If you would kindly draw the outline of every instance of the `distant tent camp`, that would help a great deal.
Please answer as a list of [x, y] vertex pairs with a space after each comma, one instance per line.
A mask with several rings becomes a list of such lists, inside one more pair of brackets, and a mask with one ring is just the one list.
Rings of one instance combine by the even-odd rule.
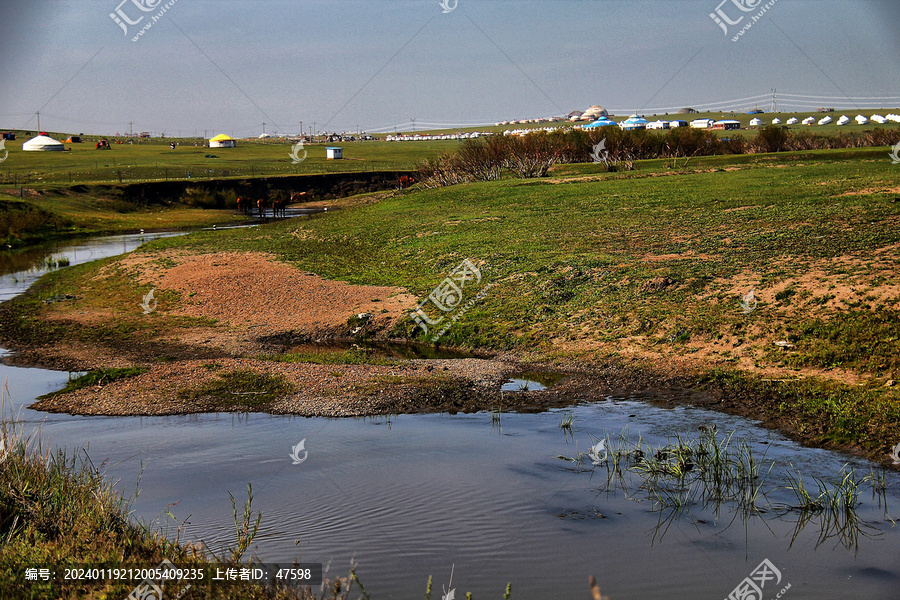
[[223, 134], [219, 134], [209, 140], [209, 148], [232, 148], [236, 147], [236, 141], [228, 135]]
[[48, 136], [43, 135], [39, 135], [23, 143], [22, 150], [27, 151], [63, 151], [65, 148], [62, 143]]

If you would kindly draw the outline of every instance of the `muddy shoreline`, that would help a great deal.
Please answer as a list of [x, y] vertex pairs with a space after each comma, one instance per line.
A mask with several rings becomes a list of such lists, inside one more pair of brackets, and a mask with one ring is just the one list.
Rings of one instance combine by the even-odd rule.
[[[369, 353], [366, 344], [409, 343], [392, 335], [417, 300], [405, 288], [353, 285], [304, 272], [261, 253], [217, 253], [202, 255], [168, 251], [130, 254], [109, 266], [98, 265], [71, 286], [115, 286], [124, 271], [142, 289], [156, 288], [160, 306], [150, 315], [142, 314], [133, 282], [124, 288], [109, 288], [112, 300], [81, 293], [67, 295], [65, 301], [48, 303], [44, 300], [58, 294], [51, 279], [36, 283], [26, 294], [0, 306], [0, 344], [16, 353], [2, 360], [12, 364], [73, 371], [90, 371], [142, 367], [147, 372], [41, 398], [30, 407], [36, 410], [82, 415], [133, 416], [173, 415], [209, 412], [257, 412], [323, 417], [341, 417], [430, 412], [538, 411], [613, 398], [635, 398], [656, 403], [688, 404], [752, 418], [807, 445], [844, 450], [889, 464], [886, 454], [829, 437], [829, 423], [793, 408], [826, 388], [803, 387], [803, 379], [770, 379], [696, 357], [672, 355], [645, 356], [564, 351], [552, 359], [539, 351], [524, 350], [480, 357], [494, 350], [474, 347], [465, 358], [399, 358]], [[506, 380], [529, 372], [560, 373], [560, 381], [548, 389], [502, 393], [500, 389]], [[347, 356], [318, 355], [314, 349], [339, 341], [360, 345]], [[295, 344], [312, 344], [312, 354], [297, 351]], [[275, 386], [271, 393], [256, 388], [262, 384]], [[244, 386], [231, 389], [233, 380]]]

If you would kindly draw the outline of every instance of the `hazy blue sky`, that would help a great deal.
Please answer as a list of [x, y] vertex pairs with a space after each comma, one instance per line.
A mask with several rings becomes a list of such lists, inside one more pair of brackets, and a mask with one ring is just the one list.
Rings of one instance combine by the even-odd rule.
[[[0, 128], [36, 128], [34, 112], [40, 110], [43, 130], [108, 133], [145, 130], [186, 135], [224, 132], [242, 137], [266, 132], [297, 132], [300, 121], [321, 130], [387, 130], [410, 123], [471, 124], [563, 114], [597, 104], [622, 112], [654, 112], [729, 101], [733, 107], [770, 107], [770, 89], [778, 89], [780, 108], [806, 112], [823, 105], [847, 109], [900, 106], [900, 3], [896, 0], [779, 0], [735, 43], [731, 38], [768, 0], [727, 0], [720, 8], [729, 19], [745, 18], [726, 33], [709, 17], [722, 0], [461, 0], [446, 15], [437, 0], [126, 0], [120, 9], [130, 20], [144, 19], [124, 32], [110, 17], [122, 0], [5, 0], [0, 7], [3, 35], [0, 39]], [[134, 43], [132, 37], [168, 2], [174, 4]], [[735, 3], [757, 7], [743, 13]], [[135, 3], [156, 7], [143, 13]]]

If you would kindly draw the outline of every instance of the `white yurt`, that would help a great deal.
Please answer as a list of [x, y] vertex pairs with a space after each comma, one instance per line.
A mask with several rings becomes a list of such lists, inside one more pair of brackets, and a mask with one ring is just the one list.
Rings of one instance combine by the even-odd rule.
[[752, 126], [759, 126], [763, 124], [762, 120], [758, 118], [755, 118], [750, 121], [749, 125]]
[[850, 122], [850, 118], [845, 115], [842, 115], [838, 120], [836, 124], [840, 126], [848, 124]]
[[776, 117], [777, 118], [772, 119], [772, 124], [778, 125], [776, 124], [781, 124], [781, 119]]
[[886, 123], [887, 119], [883, 116], [878, 114], [874, 114], [871, 116], [871, 120], [877, 123], [882, 124]]
[[886, 120], [887, 120], [900, 123], [900, 115], [895, 114], [891, 113], [886, 116]]
[[647, 120], [635, 113], [630, 117], [621, 123], [620, 127], [625, 130], [632, 130], [645, 129], [649, 123]]
[[582, 116], [589, 116], [595, 119], [602, 117], [607, 117], [608, 113], [606, 109], [599, 105], [592, 105], [588, 110], [584, 112]]
[[23, 143], [22, 150], [27, 151], [61, 151], [65, 150], [64, 144], [48, 136], [43, 135], [39, 135]]
[[825, 125], [829, 124], [833, 122], [833, 120], [831, 116], [826, 116], [821, 119], [818, 122], [819, 125]]
[[209, 139], [209, 148], [232, 148], [236, 147], [236, 140], [225, 134], [221, 134]]
[[800, 121], [795, 117], [791, 117], [785, 122], [789, 125], [792, 125], [797, 123]]
[[868, 118], [863, 115], [860, 114], [855, 117], [856, 122], [861, 125], [867, 124], [869, 120]]
[[807, 125], [812, 125], [815, 121], [814, 117], [810, 116], [802, 120], [802, 124]]

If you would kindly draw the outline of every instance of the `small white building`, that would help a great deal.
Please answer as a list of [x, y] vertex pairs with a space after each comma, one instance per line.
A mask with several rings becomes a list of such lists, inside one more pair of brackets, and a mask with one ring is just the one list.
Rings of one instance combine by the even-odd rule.
[[713, 122], [712, 129], [729, 130], [737, 130], [741, 128], [741, 123], [736, 120], [721, 120], [714, 123]]
[[762, 120], [758, 118], [753, 118], [749, 123], [750, 126], [754, 127], [759, 126], [763, 124]]
[[690, 122], [690, 127], [694, 128], [698, 128], [705, 129], [710, 128], [713, 124], [715, 122], [714, 119], [704, 118], [696, 119]]
[[811, 116], [804, 118], [801, 124], [806, 125], [811, 125], [815, 122], [815, 118]]
[[799, 121], [797, 118], [792, 116], [792, 117], [787, 120], [786, 122], [788, 125], [792, 125], [798, 123]]
[[829, 124], [833, 122], [833, 120], [831, 116], [826, 116], [821, 119], [818, 122], [819, 125], [825, 125]]
[[668, 121], [658, 120], [657, 121], [651, 122], [647, 124], [647, 129], [670, 129], [670, 124]]
[[236, 140], [225, 134], [221, 134], [209, 139], [209, 148], [232, 148], [236, 147]]
[[326, 159], [331, 160], [338, 159], [342, 159], [342, 147], [326, 147]]
[[843, 115], [837, 120], [837, 125], [842, 126], [847, 124], [850, 122], [850, 118], [845, 115]]

